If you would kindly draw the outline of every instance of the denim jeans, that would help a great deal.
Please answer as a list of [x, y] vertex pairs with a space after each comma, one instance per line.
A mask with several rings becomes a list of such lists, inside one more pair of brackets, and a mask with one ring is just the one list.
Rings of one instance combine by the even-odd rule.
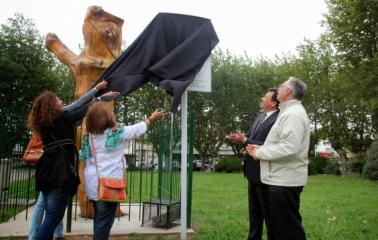
[[[34, 208], [31, 225], [29, 232], [28, 240], [35, 240], [38, 232], [40, 228], [44, 215], [44, 203], [43, 196], [42, 192], [40, 192], [36, 203]], [[55, 229], [54, 234], [54, 238], [63, 237], [63, 218]]]
[[94, 208], [95, 212], [94, 227], [94, 233], [93, 240], [107, 240], [109, 237], [111, 228], [114, 222], [116, 210], [118, 206], [118, 203], [110, 202], [97, 201], [93, 201]]
[[63, 185], [43, 193], [43, 198], [45, 205], [45, 217], [39, 230], [37, 236], [36, 240], [41, 240], [52, 239], [53, 237], [54, 230], [63, 218], [67, 204], [68, 199], [71, 197], [70, 192], [67, 186]]
[[[44, 213], [45, 215], [45, 204], [43, 200], [43, 196], [42, 192], [40, 192], [36, 203], [35, 204], [33, 213], [32, 222], [29, 231], [29, 235], [28, 240], [34, 240], [37, 238], [37, 234], [41, 225], [43, 218]], [[55, 229], [54, 234], [54, 238], [63, 237], [63, 218], [59, 223], [57, 227]]]

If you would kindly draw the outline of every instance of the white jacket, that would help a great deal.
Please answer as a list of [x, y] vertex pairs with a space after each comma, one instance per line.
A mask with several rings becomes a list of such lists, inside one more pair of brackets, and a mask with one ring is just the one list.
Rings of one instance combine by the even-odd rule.
[[300, 100], [291, 100], [280, 104], [280, 112], [276, 121], [272, 127], [263, 146], [256, 150], [256, 155], [259, 160], [260, 158], [261, 172], [261, 181], [266, 184], [278, 186], [303, 186], [307, 183], [308, 169], [308, 153], [310, 138], [310, 123], [305, 109]]
[[122, 163], [123, 159], [123, 152], [126, 145], [126, 140], [135, 138], [142, 135], [147, 131], [147, 127], [144, 121], [136, 124], [128, 126], [123, 126], [124, 132], [122, 137], [124, 141], [121, 146], [111, 150], [108, 150], [105, 146], [107, 132], [112, 130], [107, 128], [103, 134], [93, 135], [95, 134], [90, 134], [93, 139], [93, 144], [94, 144], [98, 170], [100, 176], [97, 175], [96, 166], [94, 160], [92, 156], [89, 157], [86, 162], [86, 166], [84, 170], [85, 190], [87, 194], [89, 199], [97, 201], [98, 199], [98, 177], [108, 177], [122, 179], [124, 174], [124, 167], [126, 163]]

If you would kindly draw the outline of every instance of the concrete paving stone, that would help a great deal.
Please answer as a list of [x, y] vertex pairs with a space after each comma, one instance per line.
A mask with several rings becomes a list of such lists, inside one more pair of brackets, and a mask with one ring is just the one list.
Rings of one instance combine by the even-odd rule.
[[[168, 229], [154, 227], [151, 222], [146, 224], [141, 228], [141, 218], [139, 221], [139, 204], [137, 205], [131, 205], [131, 210], [129, 213], [129, 205], [120, 205], [123, 212], [127, 213], [124, 217], [116, 218], [111, 231], [112, 236], [120, 235], [143, 234], [161, 235], [180, 234], [180, 225], [178, 224]], [[28, 236], [28, 231], [31, 223], [31, 219], [34, 206], [31, 206], [27, 214], [26, 210], [21, 212], [16, 216], [15, 221], [12, 217], [9, 221], [0, 224], [0, 237], [16, 236], [23, 237]], [[77, 216], [76, 220], [74, 219], [75, 211], [75, 206], [72, 209], [72, 226], [70, 234], [65, 232], [65, 236], [89, 236], [93, 234], [93, 220], [84, 218]], [[193, 233], [193, 229], [188, 229], [187, 234]], [[29, 217], [26, 221], [26, 213]], [[66, 223], [66, 217], [63, 222]], [[130, 214], [130, 221], [128, 213]]]

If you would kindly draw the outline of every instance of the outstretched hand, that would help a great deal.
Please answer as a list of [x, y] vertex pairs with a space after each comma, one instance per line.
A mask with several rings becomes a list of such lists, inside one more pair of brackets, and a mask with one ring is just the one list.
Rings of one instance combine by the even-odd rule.
[[118, 92], [117, 92], [110, 91], [102, 95], [101, 96], [101, 100], [108, 101], [112, 100], [121, 94]]
[[105, 80], [102, 80], [102, 81], [95, 86], [95, 87], [98, 91], [103, 89], [107, 88], [108, 84], [109, 83]]
[[167, 114], [165, 110], [163, 109], [156, 109], [151, 115], [149, 118], [151, 121], [155, 121], [160, 119]]

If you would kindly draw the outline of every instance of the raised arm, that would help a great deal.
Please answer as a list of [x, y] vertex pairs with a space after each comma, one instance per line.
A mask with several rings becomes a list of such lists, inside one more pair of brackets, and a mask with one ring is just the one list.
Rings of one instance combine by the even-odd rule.
[[91, 101], [98, 91], [96, 88], [93, 88], [84, 95], [74, 102], [68, 105], [64, 106], [64, 111], [68, 111], [69, 112], [74, 111], [74, 110], [79, 108], [87, 103]]
[[90, 102], [94, 96], [95, 96], [98, 91], [106, 88], [108, 84], [107, 81], [104, 80], [99, 83], [92, 89], [85, 94], [85, 95], [81, 97], [76, 101], [64, 107], [64, 110], [69, 112], [77, 109]]
[[147, 127], [150, 127], [153, 122], [157, 120], [160, 120], [165, 114], [166, 116], [166, 111], [162, 109], [157, 109], [143, 122], [138, 123], [133, 125], [128, 126], [124, 126], [124, 139], [131, 139], [140, 136], [146, 132], [147, 131]]

